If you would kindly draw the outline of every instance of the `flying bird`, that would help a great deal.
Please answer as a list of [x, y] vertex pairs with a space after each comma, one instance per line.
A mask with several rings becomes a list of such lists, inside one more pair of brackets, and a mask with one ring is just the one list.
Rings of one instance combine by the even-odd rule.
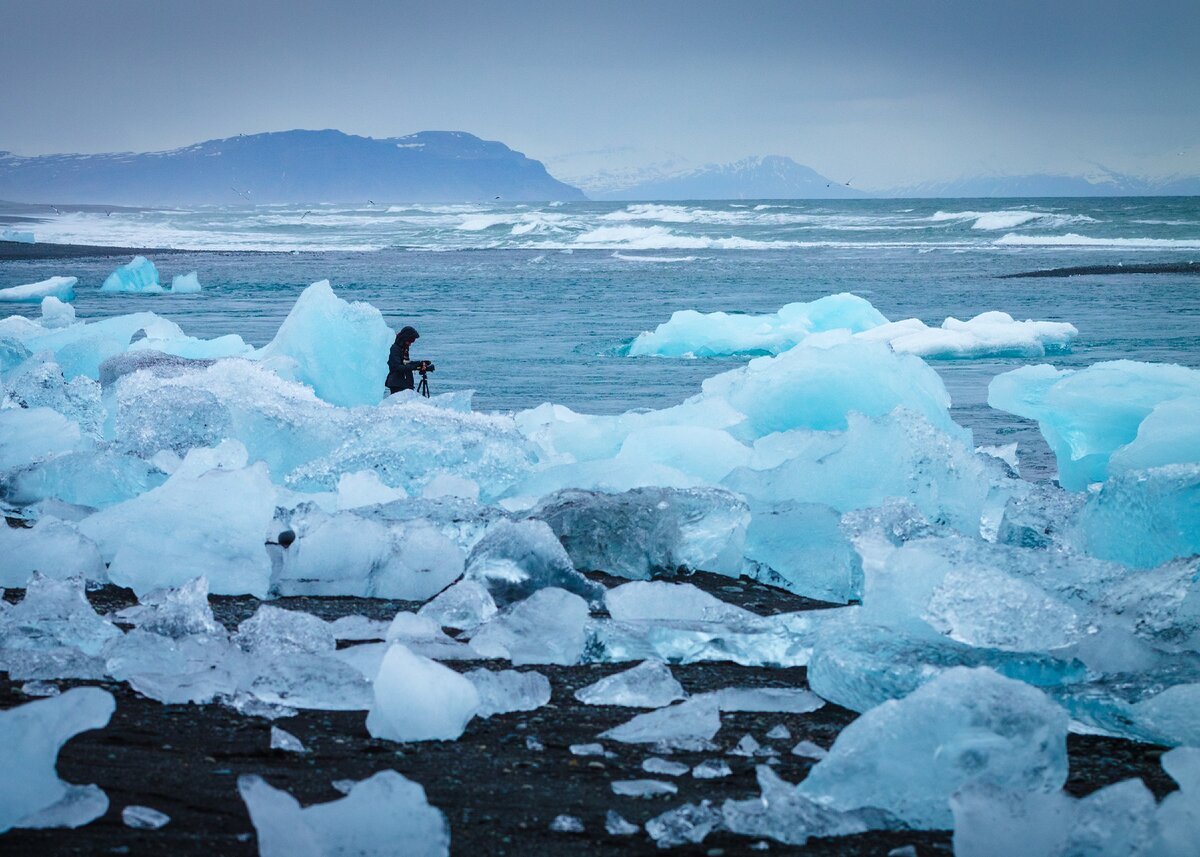
[[377, 204], [372, 200], [368, 199], [368, 204], [371, 206], [373, 206]]
[[311, 210], [307, 210], [302, 214], [301, 219], [302, 220], [309, 214], [311, 213]]
[[240, 196], [244, 198], [248, 201], [250, 200], [250, 196], [248, 190], [244, 192], [239, 190], [235, 187], [231, 186], [231, 190], [232, 190]]

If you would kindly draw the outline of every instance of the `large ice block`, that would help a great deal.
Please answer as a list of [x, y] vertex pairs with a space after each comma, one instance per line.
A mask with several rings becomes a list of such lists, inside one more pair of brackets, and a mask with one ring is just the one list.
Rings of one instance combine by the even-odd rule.
[[802, 795], [842, 811], [871, 807], [888, 811], [916, 829], [947, 829], [954, 823], [948, 798], [961, 789], [987, 786], [1018, 791], [1057, 792], [1067, 777], [1066, 739], [1067, 714], [1036, 688], [1001, 676], [989, 669], [952, 669], [902, 699], [887, 702], [863, 714], [840, 733], [826, 757], [817, 763], [797, 789]]
[[548, 523], [577, 567], [635, 579], [648, 579], [658, 573], [673, 574], [682, 568], [736, 576], [741, 571], [743, 546], [751, 514], [743, 501], [734, 494], [716, 489], [641, 488], [617, 494], [575, 490], [564, 490], [544, 499], [530, 515]]
[[558, 588], [548, 587], [537, 591], [530, 597], [513, 605], [478, 628], [471, 638], [471, 646], [485, 657], [507, 658], [516, 666], [528, 664], [558, 664], [566, 666], [578, 663], [583, 654], [587, 638], [588, 604], [582, 597]]
[[[1140, 428], [1156, 408], [1175, 400], [1200, 397], [1200, 371], [1176, 365], [1119, 360], [1093, 364], [1087, 368], [1059, 370], [1047, 365], [1023, 367], [995, 377], [989, 387], [988, 401], [991, 406], [1036, 421], [1057, 459], [1060, 482], [1069, 490], [1082, 490], [1090, 483], [1104, 481], [1110, 474], [1110, 459], [1128, 445], [1133, 448], [1117, 458], [1127, 464], [1144, 466], [1195, 461], [1195, 435], [1179, 429], [1174, 408], [1152, 421], [1139, 442]], [[1181, 412], [1195, 414], [1195, 405], [1179, 405]]]
[[500, 607], [520, 600], [545, 587], [559, 587], [595, 603], [603, 596], [604, 588], [590, 581], [578, 572], [554, 532], [545, 522], [538, 520], [513, 521], [501, 520], [494, 524], [475, 545], [466, 561], [465, 574], [467, 578], [477, 580], [485, 585]]
[[[198, 575], [204, 575], [215, 594], [250, 594], [265, 598], [269, 589], [271, 566], [264, 544], [274, 510], [274, 490], [266, 466], [261, 462], [245, 466], [196, 466], [203, 471], [193, 475], [188, 465], [202, 450], [195, 450], [163, 485], [87, 518], [80, 525], [81, 532], [99, 545], [103, 556], [110, 561], [109, 579], [140, 593], [184, 583]], [[240, 448], [240, 460], [243, 465], [247, 454]]]
[[367, 728], [372, 736], [397, 741], [455, 740], [460, 737], [482, 702], [473, 682], [458, 673], [436, 662], [413, 653], [403, 645], [395, 644], [386, 652], [374, 684], [374, 702], [367, 716]]
[[157, 294], [165, 291], [159, 283], [159, 277], [157, 269], [151, 261], [142, 256], [135, 256], [130, 262], [118, 268], [106, 278], [101, 287], [102, 292], [127, 292]]
[[[15, 827], [36, 826], [76, 827], [89, 823], [107, 810], [108, 800], [97, 786], [74, 786], [59, 779], [56, 770], [57, 755], [64, 743], [79, 732], [106, 727], [116, 706], [112, 694], [98, 688], [85, 687], [67, 690], [60, 695], [14, 707], [0, 713], [0, 769], [6, 773], [0, 777], [0, 833]], [[56, 805], [61, 805], [63, 811], [56, 811]]]
[[389, 857], [400, 853], [410, 857], [447, 857], [450, 845], [450, 829], [442, 812], [429, 804], [422, 786], [391, 770], [385, 770], [354, 784], [344, 798], [304, 808], [287, 792], [272, 787], [258, 775], [238, 777], [238, 790], [247, 807], [258, 838], [258, 850], [261, 857], [330, 857], [336, 855], [363, 857]]
[[63, 301], [70, 301], [75, 299], [74, 287], [78, 281], [75, 277], [55, 276], [42, 281], [29, 284], [0, 289], [0, 302], [12, 302], [41, 303], [45, 297], [53, 297]]
[[317, 396], [334, 404], [346, 406], [379, 403], [384, 393], [383, 383], [387, 373], [386, 356], [394, 338], [381, 313], [374, 307], [362, 302], [349, 303], [336, 296], [328, 281], [321, 281], [308, 286], [300, 296], [272, 341], [258, 352], [259, 359], [276, 366], [300, 381], [312, 387]]

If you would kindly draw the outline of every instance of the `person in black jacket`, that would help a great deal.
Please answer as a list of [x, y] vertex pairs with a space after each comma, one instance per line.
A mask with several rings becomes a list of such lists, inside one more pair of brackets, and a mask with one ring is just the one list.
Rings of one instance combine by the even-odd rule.
[[423, 376], [426, 372], [435, 370], [433, 364], [427, 361], [411, 361], [409, 355], [410, 346], [419, 338], [418, 332], [412, 326], [405, 326], [397, 335], [390, 349], [388, 361], [389, 373], [384, 383], [391, 395], [401, 391], [414, 389], [414, 372], [420, 372]]

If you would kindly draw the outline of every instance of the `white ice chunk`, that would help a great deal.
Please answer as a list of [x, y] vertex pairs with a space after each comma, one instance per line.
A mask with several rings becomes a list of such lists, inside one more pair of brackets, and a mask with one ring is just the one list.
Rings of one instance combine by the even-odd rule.
[[718, 622], [731, 623], [760, 621], [761, 617], [745, 609], [726, 603], [693, 585], [655, 581], [651, 582], [633, 582], [610, 589], [605, 595], [605, 602], [613, 619], [624, 622], [653, 620]]
[[477, 629], [471, 639], [471, 646], [484, 657], [508, 658], [514, 665], [537, 664], [572, 665], [578, 663], [583, 654], [587, 638], [588, 607], [583, 598], [561, 589], [550, 587], [538, 591], [528, 598], [515, 604]]
[[719, 710], [714, 699], [691, 700], [636, 716], [625, 723], [604, 732], [601, 736], [625, 743], [662, 743], [668, 746], [710, 741], [720, 729], [721, 722]]
[[602, 757], [606, 755], [606, 751], [603, 745], [599, 743], [586, 743], [584, 744], [574, 744], [570, 745], [569, 750], [572, 755], [585, 757], [594, 756], [598, 756]]
[[356, 855], [360, 857], [389, 857], [396, 854], [398, 848], [411, 857], [446, 857], [450, 847], [450, 830], [443, 813], [428, 804], [424, 788], [392, 770], [385, 770], [353, 785], [345, 798], [304, 808], [287, 792], [273, 788], [259, 776], [243, 776], [238, 778], [238, 789], [246, 805], [258, 836], [258, 846], [260, 857], [327, 857], [331, 855]]
[[672, 776], [679, 776], [688, 772], [690, 769], [688, 765], [683, 763], [671, 761], [657, 757], [647, 757], [642, 764], [642, 769], [648, 773]]
[[777, 354], [793, 347], [813, 333], [836, 329], [846, 329], [852, 332], [866, 330], [888, 322], [866, 299], [842, 292], [807, 303], [790, 303], [775, 313], [764, 315], [732, 314], [721, 312], [704, 314], [691, 310], [676, 311], [668, 322], [661, 324], [654, 331], [641, 333], [628, 348], [629, 356], [652, 355], [666, 357], [711, 357], [736, 355]]
[[[712, 488], [695, 489], [639, 488], [616, 494], [575, 490], [564, 490], [546, 498], [530, 515], [548, 523], [578, 569], [602, 571], [631, 579], [649, 579], [657, 572], [676, 573], [680, 567], [736, 576], [741, 572], [743, 547], [751, 513], [742, 500], [729, 492]], [[614, 531], [621, 533], [621, 538], [613, 538]]]
[[[76, 827], [89, 823], [107, 810], [108, 800], [96, 786], [73, 786], [59, 779], [56, 772], [57, 755], [62, 746], [77, 733], [106, 727], [115, 709], [115, 702], [111, 694], [101, 689], [87, 687], [68, 690], [57, 696], [24, 704], [0, 712], [0, 769], [7, 773], [0, 779], [0, 832], [23, 826], [55, 826]], [[73, 806], [73, 811], [56, 812], [56, 806], [64, 803]]]
[[1037, 421], [1044, 437], [1056, 456], [1061, 484], [1069, 490], [1083, 490], [1089, 483], [1104, 481], [1109, 475], [1110, 457], [1129, 444], [1133, 446], [1126, 464], [1161, 465], [1189, 460], [1175, 457], [1175, 451], [1195, 450], [1194, 438], [1182, 444], [1151, 439], [1160, 432], [1153, 422], [1141, 444], [1136, 443], [1142, 424], [1158, 406], [1176, 399], [1200, 397], [1200, 371], [1176, 365], [1119, 360], [1097, 363], [1083, 369], [1056, 369], [1048, 365], [1026, 366], [995, 377], [989, 385], [988, 401], [991, 407]]
[[645, 708], [659, 708], [685, 698], [686, 694], [682, 687], [672, 674], [669, 667], [661, 661], [648, 660], [632, 668], [606, 677], [575, 692], [575, 698], [589, 705], [608, 705]]
[[631, 780], [613, 781], [610, 786], [614, 794], [622, 796], [646, 798], [678, 793], [678, 787], [672, 783], [659, 780], [643, 779], [641, 780]]
[[946, 829], [954, 822], [947, 798], [966, 787], [985, 786], [1021, 791], [1057, 792], [1067, 776], [1066, 742], [1067, 714], [1036, 688], [1000, 676], [989, 669], [955, 668], [947, 671], [903, 699], [886, 702], [862, 715], [839, 734], [827, 756], [816, 764], [798, 788], [803, 795], [843, 811], [869, 807], [886, 810], [917, 829]]
[[224, 634], [224, 628], [217, 623], [208, 600], [208, 580], [201, 576], [194, 579], [177, 588], [154, 590], [141, 597], [138, 604], [120, 611], [116, 615], [118, 619], [150, 633], [176, 639], [196, 634]]
[[199, 293], [201, 290], [201, 285], [198, 279], [197, 272], [194, 271], [186, 274], [173, 276], [170, 292], [174, 294], [188, 294]]
[[703, 697], [714, 696], [721, 712], [772, 712], [802, 714], [818, 710], [825, 705], [825, 701], [810, 691], [802, 688], [751, 687], [731, 687], [699, 695]]
[[499, 605], [503, 606], [522, 599], [545, 587], [556, 587], [575, 593], [590, 601], [597, 601], [603, 594], [603, 587], [588, 580], [576, 570], [569, 556], [549, 526], [540, 520], [510, 521], [501, 519], [491, 527], [473, 548], [466, 562], [465, 577], [483, 582]]
[[631, 823], [613, 810], [609, 810], [606, 814], [605, 827], [605, 831], [611, 836], [621, 836], [630, 835], [638, 833], [641, 829], [639, 825]]
[[270, 732], [270, 748], [274, 750], [280, 750], [286, 752], [303, 754], [309, 752], [301, 740], [294, 735], [272, 724]]
[[337, 486], [337, 505], [339, 510], [348, 510], [371, 505], [386, 503], [407, 498], [407, 492], [402, 488], [393, 488], [383, 483], [378, 474], [371, 470], [364, 470], [345, 474], [339, 478]]
[[726, 800], [722, 808], [719, 821], [728, 830], [745, 836], [768, 837], [789, 845], [802, 846], [811, 838], [843, 836], [896, 826], [885, 813], [875, 809], [841, 811], [803, 795], [799, 789], [780, 779], [768, 766], [762, 765], [755, 769], [761, 792], [759, 797], [741, 801]]
[[49, 516], [40, 518], [31, 528], [0, 525], [0, 556], [5, 557], [0, 567], [0, 587], [23, 587], [33, 572], [38, 571], [49, 577], [58, 578], [79, 577], [87, 581], [107, 582], [107, 573], [97, 546], [89, 539], [81, 535], [75, 525]]
[[482, 718], [517, 711], [532, 711], [548, 703], [551, 697], [551, 685], [545, 675], [532, 671], [517, 671], [513, 670], [495, 671], [477, 669], [463, 674], [475, 687], [481, 700], [475, 715]]
[[386, 355], [394, 337], [378, 309], [362, 302], [348, 303], [335, 295], [328, 281], [320, 281], [306, 288], [280, 327], [274, 339], [257, 353], [260, 359], [285, 368], [298, 380], [312, 387], [317, 396], [330, 403], [346, 406], [378, 403], [384, 394], [384, 380], [387, 373]]
[[140, 594], [155, 589], [181, 585], [199, 574], [207, 577], [210, 589], [214, 594], [251, 594], [261, 598], [267, 595], [272, 567], [264, 543], [274, 511], [275, 492], [266, 465], [260, 462], [236, 469], [214, 468], [195, 476], [190, 470], [191, 453], [181, 467], [164, 484], [130, 500], [97, 513], [80, 523], [81, 531], [100, 545], [101, 553], [110, 560], [109, 579]]
[[696, 779], [714, 779], [723, 778], [731, 775], [732, 771], [729, 766], [724, 760], [715, 759], [713, 760], [706, 760], [696, 765], [692, 770], [692, 777]]
[[77, 282], [77, 277], [68, 277], [56, 276], [43, 281], [29, 284], [0, 289], [0, 302], [12, 302], [41, 303], [46, 297], [52, 297], [62, 301], [70, 301], [75, 299], [74, 287]]
[[498, 611], [494, 600], [484, 585], [474, 580], [463, 579], [453, 584], [419, 609], [419, 615], [432, 619], [438, 626], [470, 631], [475, 629], [495, 616]]
[[950, 798], [954, 816], [954, 851], [961, 857], [999, 857], [1015, 853], [1052, 857], [1086, 854], [1096, 857], [1124, 857], [1135, 854], [1157, 854], [1149, 846], [1156, 829], [1154, 796], [1140, 780], [1127, 780], [1103, 788], [1078, 801], [1064, 793], [1013, 792], [994, 789], [968, 789]]
[[564, 814], [559, 814], [550, 822], [549, 829], [554, 832], [575, 834], [578, 833], [583, 833], [585, 830], [582, 820], [575, 816]]
[[43, 407], [29, 408], [12, 408], [0, 409], [0, 471], [24, 466], [44, 458], [84, 448], [86, 444], [81, 434], [79, 425], [52, 409]]
[[154, 294], [161, 293], [165, 291], [159, 283], [159, 275], [154, 263], [142, 256], [136, 256], [128, 263], [118, 268], [106, 278], [101, 288], [102, 292], [128, 292]]
[[159, 830], [170, 821], [170, 816], [152, 808], [138, 805], [128, 805], [122, 809], [121, 817], [124, 824], [128, 827], [141, 830]]
[[827, 751], [823, 748], [813, 742], [806, 739], [799, 742], [790, 750], [791, 754], [804, 758], [815, 759], [819, 760], [825, 758]]
[[460, 737], [482, 702], [473, 683], [456, 672], [434, 661], [415, 654], [399, 643], [390, 648], [384, 658], [374, 685], [374, 702], [367, 716], [367, 727], [372, 736], [395, 741], [454, 740]]
[[453, 497], [474, 501], [479, 499], [480, 487], [474, 480], [468, 479], [446, 471], [438, 471], [433, 477], [422, 489], [421, 496], [426, 499], [435, 499]]

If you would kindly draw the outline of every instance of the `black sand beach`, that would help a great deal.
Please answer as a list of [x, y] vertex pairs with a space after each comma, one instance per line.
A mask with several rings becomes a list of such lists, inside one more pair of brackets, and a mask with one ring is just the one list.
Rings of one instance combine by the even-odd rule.
[[[754, 766], [764, 761], [715, 753], [675, 753], [671, 759], [694, 765], [708, 758], [723, 757], [734, 773], [722, 779], [675, 778], [678, 795], [648, 799], [618, 797], [611, 792], [611, 781], [651, 777], [640, 769], [649, 748], [604, 742], [615, 758], [575, 757], [569, 745], [594, 742], [599, 733], [632, 717], [638, 710], [584, 705], [574, 700], [573, 691], [626, 666], [535, 667], [551, 680], [552, 703], [538, 710], [473, 720], [459, 741], [399, 744], [369, 737], [363, 712], [306, 712], [274, 722], [298, 737], [311, 751], [303, 756], [269, 749], [270, 721], [239, 715], [223, 706], [160, 705], [118, 684], [103, 684], [117, 699], [117, 710], [108, 728], [79, 735], [65, 746], [59, 757], [59, 773], [70, 782], [99, 784], [109, 795], [110, 810], [93, 824], [74, 830], [13, 830], [3, 837], [5, 855], [158, 854], [191, 855], [255, 855], [254, 831], [235, 785], [240, 774], [258, 774], [306, 804], [338, 799], [332, 780], [362, 779], [389, 767], [424, 785], [429, 801], [447, 814], [454, 855], [662, 854], [645, 833], [618, 838], [604, 833], [604, 815], [611, 808], [638, 825], [685, 802], [757, 796]], [[775, 772], [792, 783], [803, 779], [813, 762], [790, 754], [790, 747], [805, 738], [827, 748], [856, 714], [833, 704], [808, 715], [726, 713], [716, 743], [727, 750], [747, 733], [780, 752]], [[1174, 787], [1157, 762], [1163, 748], [1092, 736], [1069, 736], [1071, 772], [1067, 790], [1078, 796], [1129, 777], [1141, 777], [1159, 798]], [[769, 853], [824, 855], [882, 855], [903, 845], [914, 845], [920, 855], [951, 853], [949, 832], [898, 831], [811, 841], [801, 849], [770, 841]], [[805, 669], [751, 668], [715, 663], [672, 667], [679, 681], [692, 693], [732, 686], [806, 686]], [[816, 607], [820, 604], [750, 581], [697, 573], [686, 579], [727, 601], [763, 614]], [[356, 614], [385, 619], [413, 605], [395, 601], [348, 598], [283, 598], [271, 603], [328, 618]], [[714, 833], [701, 844], [671, 850], [680, 855], [758, 854], [752, 839]], [[170, 815], [171, 822], [158, 831], [132, 830], [121, 823], [120, 811], [129, 804], [147, 805]], [[212, 597], [216, 617], [230, 628], [251, 615], [260, 602], [253, 598]], [[109, 586], [90, 595], [93, 605], [103, 613], [135, 602], [131, 592]], [[562, 813], [578, 816], [586, 826], [583, 835], [551, 832], [549, 822]], [[28, 701], [15, 684], [0, 673], [0, 709]], [[789, 740], [767, 741], [765, 733], [780, 722], [792, 732]], [[4, 598], [18, 601], [22, 593], [9, 589]], [[528, 749], [531, 737], [541, 743], [543, 750]], [[485, 666], [502, 670], [508, 663], [494, 662]], [[616, 580], [594, 574], [592, 578], [611, 584]]]

